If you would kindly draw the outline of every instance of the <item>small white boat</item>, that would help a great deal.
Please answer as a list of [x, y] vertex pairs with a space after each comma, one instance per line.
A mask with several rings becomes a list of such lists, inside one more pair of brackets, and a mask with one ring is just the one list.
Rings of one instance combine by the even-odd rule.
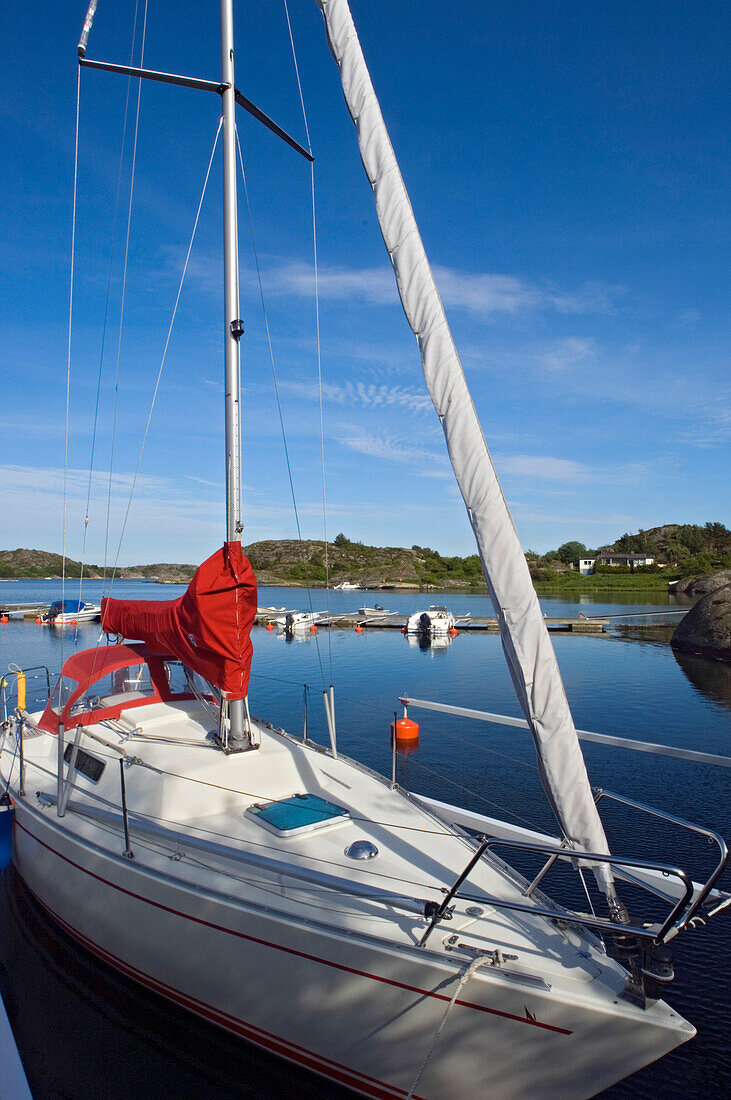
[[291, 632], [297, 630], [304, 630], [317, 623], [322, 616], [320, 612], [288, 612], [273, 620], [278, 627], [286, 632]]
[[358, 609], [358, 614], [362, 619], [369, 620], [382, 620], [388, 618], [393, 612], [384, 608], [380, 605], [377, 604], [372, 607], [363, 607]]
[[445, 606], [431, 605], [427, 611], [416, 612], [409, 617], [406, 630], [407, 634], [428, 635], [433, 637], [449, 635], [450, 631], [455, 628], [456, 618]]
[[43, 622], [53, 625], [75, 625], [80, 622], [85, 622], [99, 620], [101, 613], [101, 609], [99, 605], [82, 601], [69, 599], [55, 602], [50, 605], [49, 609], [42, 617]]
[[344, 581], [339, 584], [333, 587], [333, 591], [353, 591], [361, 589], [361, 585], [347, 581]]

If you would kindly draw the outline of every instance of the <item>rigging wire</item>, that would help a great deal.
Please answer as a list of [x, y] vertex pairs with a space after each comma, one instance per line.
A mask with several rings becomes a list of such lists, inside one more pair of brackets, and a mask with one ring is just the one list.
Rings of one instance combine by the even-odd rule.
[[[327, 510], [323, 398], [319, 286], [318, 241], [317, 234], [314, 159], [310, 161], [314, 285], [315, 297], [316, 347], [320, 425], [320, 439], [322, 482], [323, 534], [326, 581], [326, 609], [330, 615], [330, 584], [329, 553], [327, 533]], [[312, 154], [311, 140], [296, 51], [287, 0], [283, 0], [304, 125], [308, 147], [308, 151]], [[328, 646], [331, 684], [333, 678], [332, 640], [328, 631]]]
[[[106, 516], [104, 557], [102, 579], [102, 596], [106, 593], [111, 505], [119, 384], [121, 352], [124, 319], [132, 208], [134, 189], [139, 130], [142, 79], [138, 85], [130, 186], [127, 220], [121, 298], [121, 304], [116, 362], [114, 396]], [[144, 60], [148, 7], [148, 0], [145, 0], [140, 55], [140, 67], [144, 66]]]
[[[273, 383], [290, 490], [298, 539], [301, 549], [303, 546], [303, 539], [285, 426], [275, 362], [258, 252], [256, 245], [252, 211], [238, 130], [236, 129], [236, 141], [249, 223], [252, 248], [257, 276]], [[325, 689], [326, 683], [319, 640], [319, 636], [315, 635], [316, 647], [323, 689]], [[307, 585], [306, 589], [310, 612], [314, 613], [311, 588]]]
[[[62, 540], [62, 604], [65, 599], [66, 558], [67, 505], [68, 459], [71, 364], [71, 353], [74, 277], [75, 244], [76, 236], [79, 133], [80, 99], [80, 76], [81, 68], [79, 65], [77, 75], [76, 107], [73, 192], [72, 207], [72, 227], [70, 273], [67, 350], [66, 416], [65, 425], [65, 443], [63, 497]], [[62, 666], [64, 661], [64, 633], [62, 630], [60, 651]]]
[[189, 242], [176, 297], [159, 367], [141, 444], [137, 463], [122, 525], [109, 588], [110, 592], [115, 578], [119, 558], [142, 461], [145, 446], [156, 401], [180, 299], [200, 216], [210, 174], [223, 122], [221, 116], [214, 140]]
[[[98, 372], [87, 491], [79, 584], [79, 602], [83, 601], [82, 596], [91, 495], [99, 411], [102, 375], [111, 292], [113, 268], [116, 249], [118, 219], [127, 131], [132, 77], [127, 82], [123, 127], [113, 217], [110, 253]], [[139, 3], [135, 3], [129, 63], [131, 67], [134, 57], [134, 46], [136, 37]], [[79, 636], [77, 630], [76, 639], [78, 645]]]
[[427, 772], [439, 779], [457, 787], [473, 797], [494, 807], [504, 813], [510, 815], [518, 820], [532, 829], [536, 829], [536, 823], [524, 817], [513, 810], [503, 806], [493, 800], [489, 799], [483, 794], [460, 783], [456, 780], [433, 769], [422, 763], [418, 763], [415, 761], [410, 761], [410, 766]]

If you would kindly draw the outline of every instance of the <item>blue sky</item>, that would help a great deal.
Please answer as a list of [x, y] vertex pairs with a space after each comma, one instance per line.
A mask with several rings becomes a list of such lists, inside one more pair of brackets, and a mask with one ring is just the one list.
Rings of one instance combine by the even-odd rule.
[[[353, 2], [354, 18], [487, 439], [524, 547], [542, 552], [575, 537], [593, 548], [624, 533], [666, 522], [729, 521], [731, 385], [726, 367], [728, 256], [725, 4], [627, 1], [609, 5], [550, 2]], [[328, 532], [375, 544], [430, 545], [445, 553], [472, 553], [474, 545], [376, 223], [372, 199], [314, 0], [289, 0], [316, 166]], [[30, 8], [9, 0], [3, 32], [0, 355], [4, 394], [2, 449], [3, 545], [61, 549], [67, 327], [77, 43], [86, 0], [46, 0]], [[119, 561], [196, 561], [211, 552], [223, 536], [220, 163], [215, 159]], [[147, 83], [142, 88], [107, 550], [113, 559], [219, 114], [217, 96]], [[81, 83], [81, 127], [68, 488], [68, 553], [80, 557], [108, 279], [111, 275], [86, 558], [104, 559], [112, 416], [136, 88], [132, 90], [115, 250], [111, 252], [127, 80], [85, 70]], [[238, 122], [303, 535], [323, 535], [309, 169], [299, 157], [243, 114]], [[245, 542], [296, 535], [245, 203], [240, 216], [243, 341]], [[235, 3], [238, 87], [302, 141], [305, 135], [282, 5]], [[144, 61], [149, 67], [219, 78], [217, 0], [150, 0]], [[123, 61], [130, 56], [134, 4], [101, 0], [88, 56]]]

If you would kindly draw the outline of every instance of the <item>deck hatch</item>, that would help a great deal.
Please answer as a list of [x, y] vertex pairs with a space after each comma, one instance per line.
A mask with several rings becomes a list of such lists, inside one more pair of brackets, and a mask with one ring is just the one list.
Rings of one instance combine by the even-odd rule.
[[349, 818], [349, 811], [343, 807], [312, 794], [297, 794], [285, 799], [253, 805], [247, 809], [246, 813], [252, 816], [263, 826], [281, 836], [288, 836], [312, 831], [341, 822]]

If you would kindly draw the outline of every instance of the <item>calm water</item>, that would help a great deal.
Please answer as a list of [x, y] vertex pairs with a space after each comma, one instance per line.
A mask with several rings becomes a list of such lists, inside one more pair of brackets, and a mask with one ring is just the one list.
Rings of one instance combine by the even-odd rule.
[[[58, 932], [36, 908], [15, 875], [10, 871], [0, 878], [0, 983], [35, 1097], [131, 1097], [155, 1093], [172, 1097], [272, 1097], [291, 1089], [301, 1096], [336, 1097], [340, 1091], [249, 1048], [141, 990], [96, 961]], [[398, 631], [322, 631], [292, 641], [258, 628], [250, 693], [252, 712], [296, 733], [302, 729], [303, 684], [309, 687], [310, 735], [326, 740], [320, 693], [324, 684], [335, 683], [339, 748], [386, 773], [390, 771], [388, 726], [402, 694], [510, 714], [518, 712], [497, 635], [461, 634], [443, 649], [413, 647]], [[555, 635], [554, 644], [578, 727], [731, 755], [731, 668], [715, 662], [674, 656], [669, 646], [625, 641], [611, 635], [588, 637]], [[418, 751], [399, 759], [399, 780], [411, 789], [553, 832], [552, 817], [539, 786], [529, 734], [413, 710], [422, 728]], [[727, 981], [722, 966], [731, 953], [731, 919], [720, 916], [710, 928], [682, 936], [675, 944], [677, 979], [667, 999], [698, 1027], [698, 1037], [675, 1053], [606, 1093], [606, 1097], [682, 1096], [725, 1093], [730, 1074]], [[730, 838], [729, 771], [586, 744], [584, 750], [592, 782], [716, 828]], [[604, 815], [613, 851], [685, 863], [696, 877], [710, 868], [710, 850], [676, 830], [663, 836], [645, 819], [609, 808]], [[48, 664], [54, 672], [74, 648], [95, 644], [99, 624], [58, 632], [26, 621], [0, 626], [0, 663]], [[412, 611], [443, 598], [455, 613], [490, 614], [488, 597], [318, 591], [312, 594], [312, 607], [344, 612], [375, 601], [396, 612]], [[666, 601], [588, 600], [541, 599], [546, 615], [618, 615], [677, 606]], [[48, 601], [59, 596], [58, 582], [0, 582], [0, 601]], [[172, 599], [184, 589], [138, 582], [118, 582], [115, 596]], [[308, 595], [301, 590], [261, 589], [260, 604], [308, 609]], [[97, 599], [100, 585], [88, 583], [83, 597]], [[729, 873], [721, 886], [731, 889]]]

